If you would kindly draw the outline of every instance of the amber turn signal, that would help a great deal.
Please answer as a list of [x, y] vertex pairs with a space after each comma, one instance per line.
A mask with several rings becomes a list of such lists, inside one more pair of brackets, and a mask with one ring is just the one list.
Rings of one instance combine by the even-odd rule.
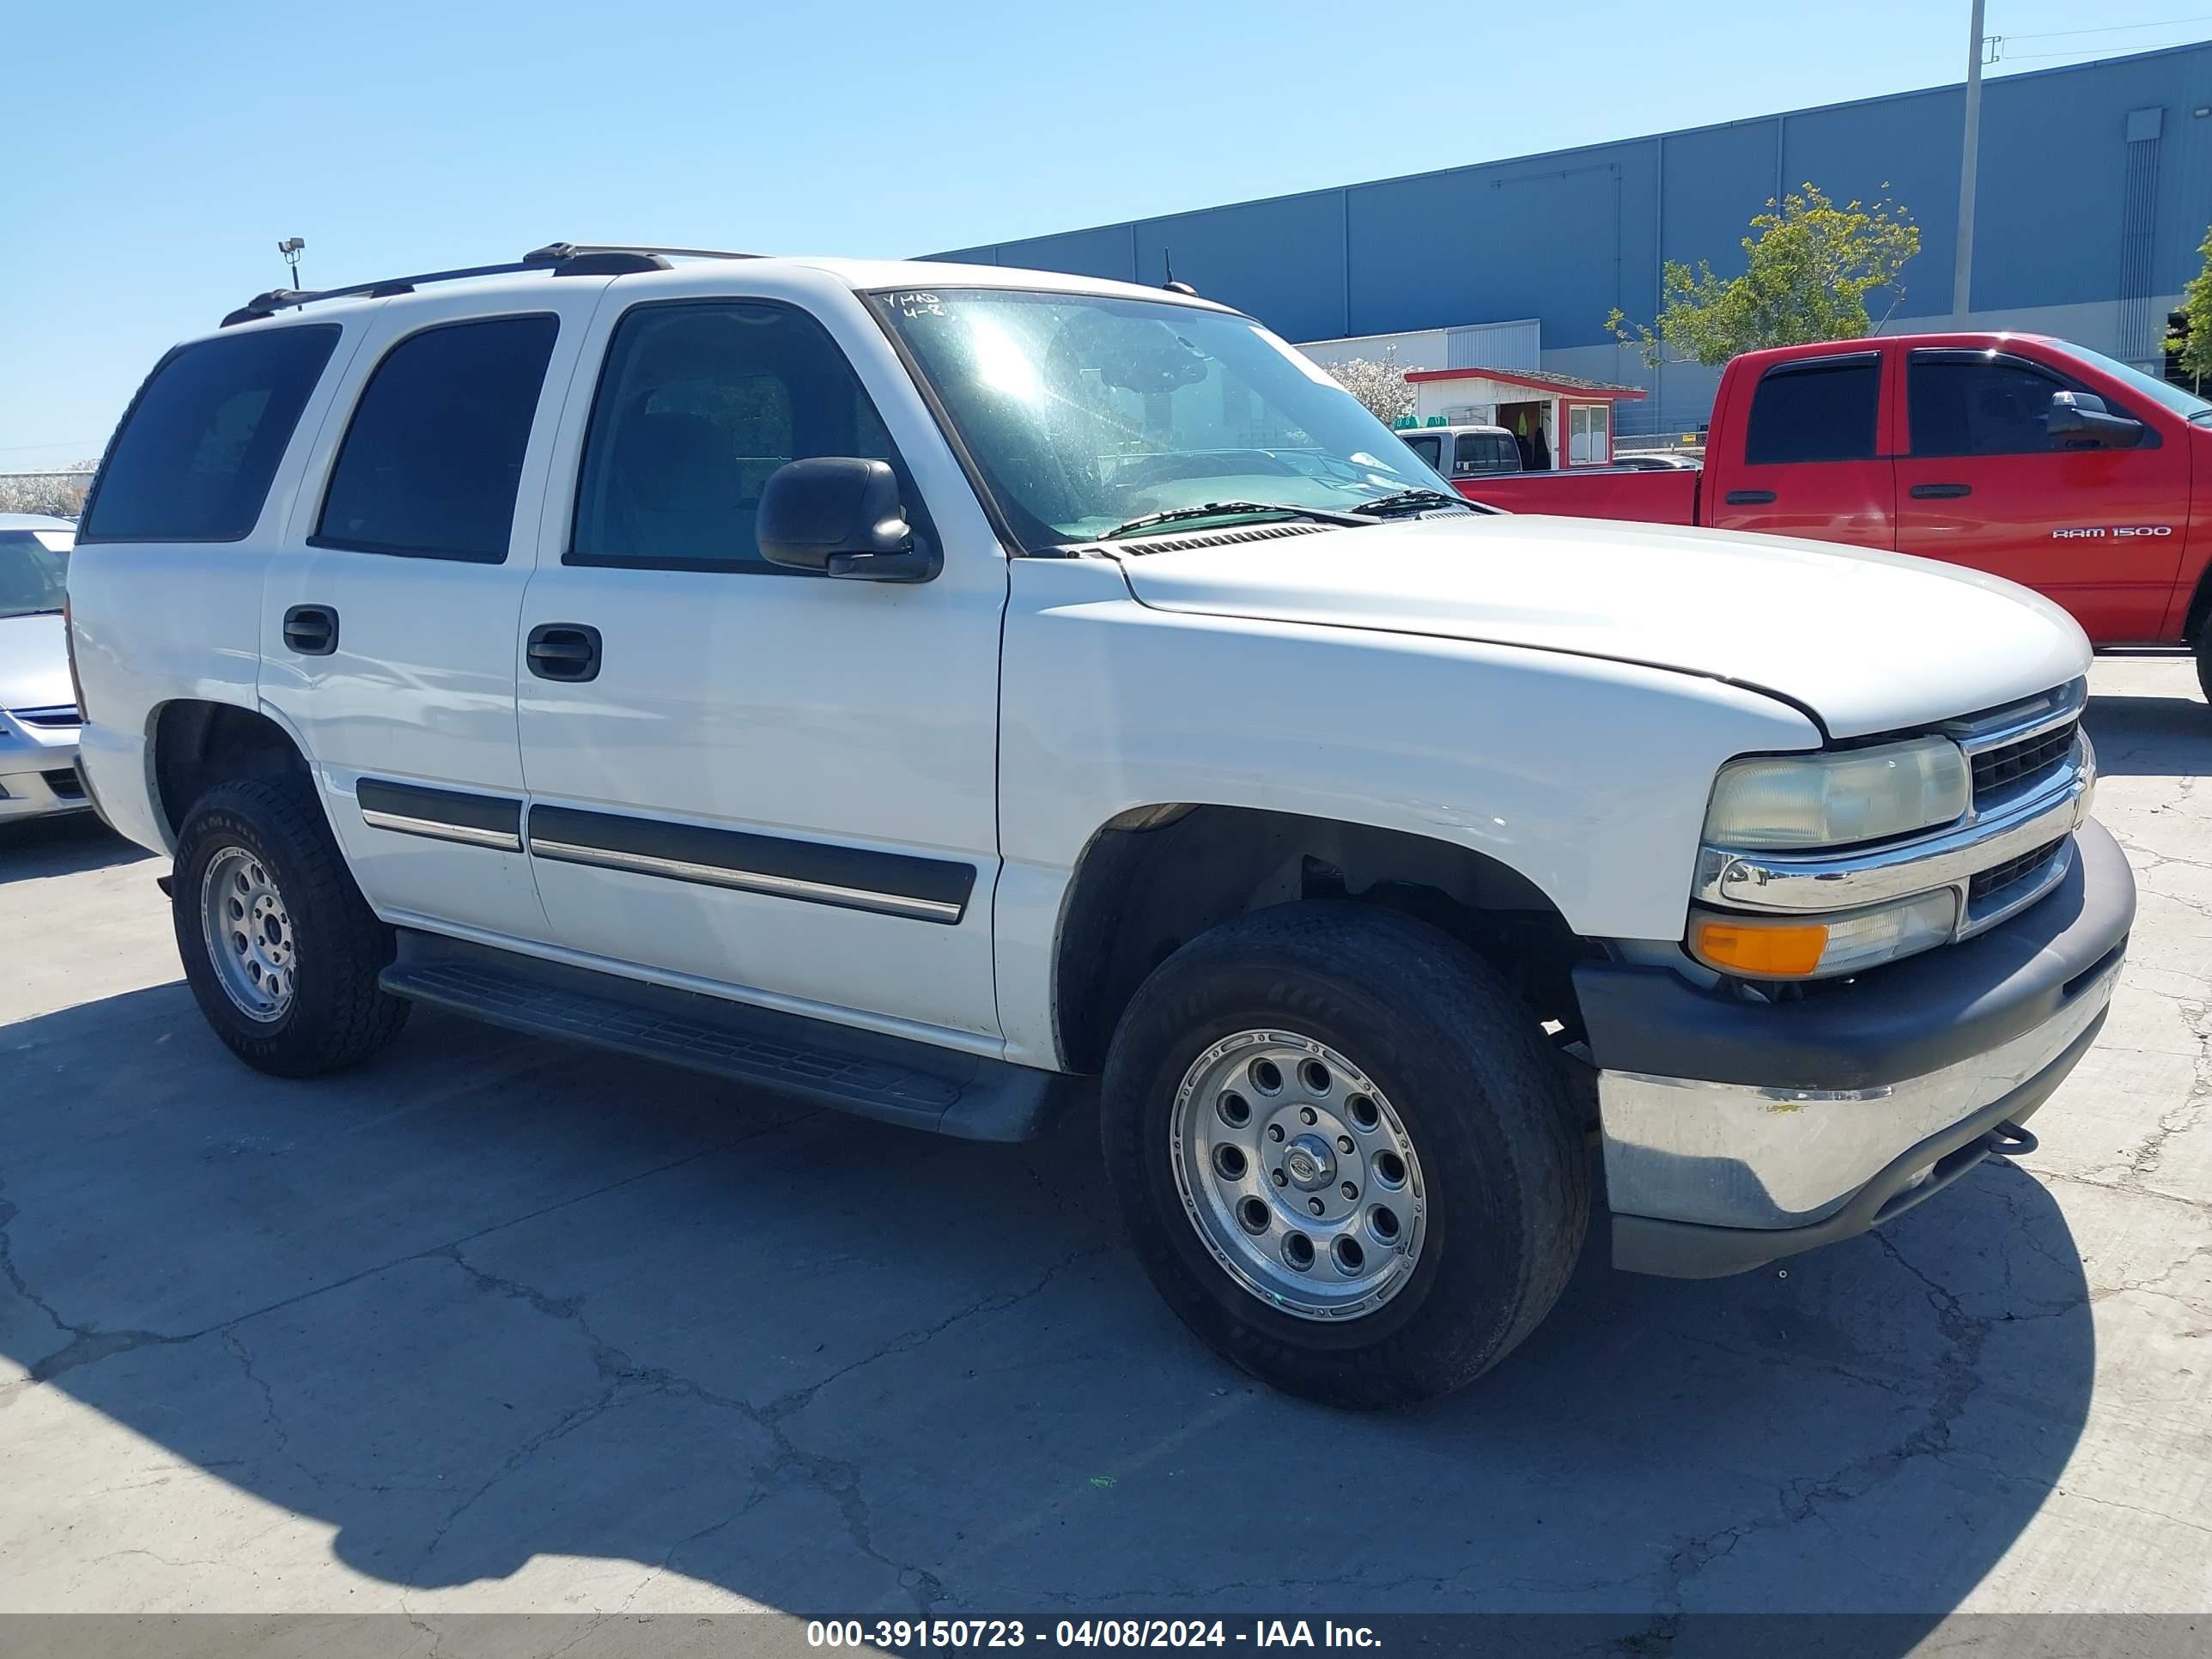
[[1759, 925], [1710, 916], [1698, 918], [1692, 933], [1693, 954], [1715, 969], [1761, 977], [1805, 977], [1813, 975], [1821, 963], [1831, 931], [1826, 924]]

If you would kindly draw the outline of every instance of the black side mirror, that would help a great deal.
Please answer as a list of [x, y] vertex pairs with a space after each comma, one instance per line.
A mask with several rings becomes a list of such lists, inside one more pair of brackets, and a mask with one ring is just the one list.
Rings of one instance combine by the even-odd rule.
[[2102, 398], [2095, 394], [2060, 390], [2052, 394], [2046, 429], [2053, 447], [2075, 448], [2130, 448], [2140, 443], [2147, 430], [2142, 422], [2109, 413]]
[[756, 540], [764, 559], [781, 566], [842, 577], [905, 582], [927, 580], [941, 569], [941, 556], [935, 549], [920, 546], [904, 513], [898, 481], [890, 465], [880, 460], [844, 457], [798, 459], [780, 467], [770, 476], [762, 492], [756, 520]]

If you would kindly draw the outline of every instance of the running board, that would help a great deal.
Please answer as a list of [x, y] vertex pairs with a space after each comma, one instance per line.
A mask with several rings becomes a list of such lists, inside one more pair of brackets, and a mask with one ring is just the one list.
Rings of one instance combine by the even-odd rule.
[[975, 1140], [1019, 1141], [1047, 1133], [1067, 1098], [1092, 1086], [1090, 1081], [703, 994], [654, 985], [404, 928], [398, 958], [379, 977], [385, 991], [528, 1035], [554, 1038], [672, 1065], [893, 1124]]

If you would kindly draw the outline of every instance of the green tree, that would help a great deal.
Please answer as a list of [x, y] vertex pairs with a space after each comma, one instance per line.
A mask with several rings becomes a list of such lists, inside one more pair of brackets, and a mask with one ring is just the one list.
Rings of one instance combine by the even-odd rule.
[[1839, 207], [1809, 182], [1751, 220], [1752, 234], [1741, 239], [1747, 265], [1742, 275], [1723, 280], [1702, 260], [1695, 269], [1670, 260], [1662, 267], [1662, 307], [1656, 326], [1629, 325], [1618, 307], [1607, 318], [1607, 329], [1656, 368], [1670, 356], [1717, 366], [1741, 351], [1779, 345], [1863, 337], [1875, 326], [1866, 305], [1869, 292], [1889, 289], [1891, 310], [1904, 294], [1899, 271], [1920, 249], [1920, 232], [1905, 209], [1885, 199], [1869, 204], [1853, 200]]
[[2185, 285], [2182, 311], [2185, 324], [2168, 336], [2168, 343], [2178, 348], [2178, 367], [2201, 392], [2204, 377], [2212, 374], [2212, 228], [2208, 228], [2207, 237], [2198, 250], [2204, 258], [2204, 267]]

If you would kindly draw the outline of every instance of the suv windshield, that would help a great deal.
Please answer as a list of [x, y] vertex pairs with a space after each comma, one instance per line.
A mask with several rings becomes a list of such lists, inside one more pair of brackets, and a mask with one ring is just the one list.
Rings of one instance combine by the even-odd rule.
[[1342, 514], [1411, 490], [1450, 494], [1444, 481], [1328, 374], [1245, 318], [1187, 305], [1061, 293], [969, 289], [889, 291], [871, 296], [888, 324], [913, 353], [1018, 540], [1032, 549], [1093, 538], [1155, 514], [1173, 514], [1185, 528], [1209, 502]]
[[0, 531], [0, 617], [59, 611], [64, 604], [66, 557], [73, 544], [73, 533], [65, 529]]

